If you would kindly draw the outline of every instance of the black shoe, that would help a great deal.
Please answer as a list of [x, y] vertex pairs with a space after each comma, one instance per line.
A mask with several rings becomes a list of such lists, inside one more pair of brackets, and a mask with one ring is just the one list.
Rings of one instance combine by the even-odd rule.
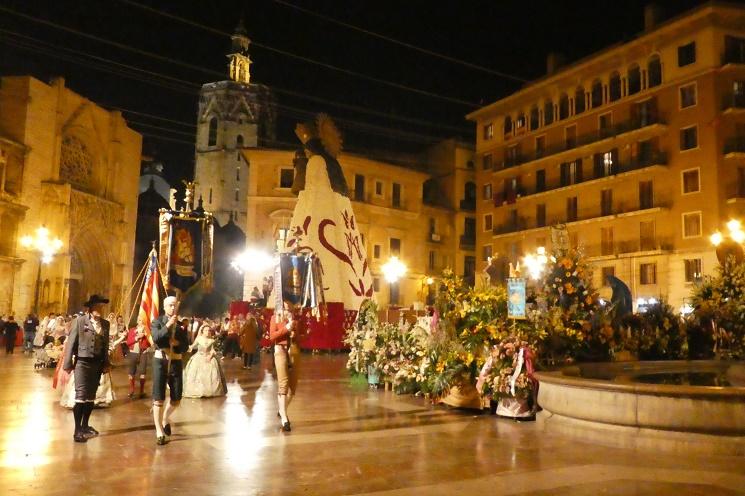
[[165, 436], [158, 436], [156, 439], [156, 444], [161, 446], [167, 444], [168, 442]]
[[74, 441], [74, 442], [81, 443], [86, 443], [88, 439], [81, 430], [80, 432], [75, 432], [73, 437]]
[[281, 425], [281, 430], [284, 432], [290, 432], [291, 430], [291, 425], [289, 421], [286, 422]]
[[171, 436], [171, 432], [172, 434], [170, 423], [167, 423], [163, 428], [164, 433], [168, 436]]
[[146, 394], [143, 392], [139, 394], [139, 399], [142, 399], [146, 397]]
[[133, 393], [135, 392], [129, 392], [128, 394], [128, 398], [130, 399], [134, 399], [135, 394]]
[[95, 437], [99, 435], [99, 432], [94, 428], [90, 426], [88, 426], [82, 428], [82, 433], [86, 436], [90, 438], [91, 437]]

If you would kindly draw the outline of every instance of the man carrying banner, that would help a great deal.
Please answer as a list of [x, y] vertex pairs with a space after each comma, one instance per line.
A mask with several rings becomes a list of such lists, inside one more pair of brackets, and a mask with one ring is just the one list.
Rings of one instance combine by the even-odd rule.
[[[155, 348], [153, 359], [153, 416], [156, 432], [156, 441], [159, 446], [167, 443], [166, 436], [170, 436], [172, 432], [170, 421], [171, 417], [175, 410], [179, 406], [183, 391], [183, 369], [182, 354], [188, 350], [188, 332], [179, 324], [177, 315], [178, 301], [176, 297], [170, 296], [164, 299], [164, 314], [154, 320], [151, 325], [152, 338]], [[170, 398], [168, 405], [164, 408], [166, 384], [169, 386]]]

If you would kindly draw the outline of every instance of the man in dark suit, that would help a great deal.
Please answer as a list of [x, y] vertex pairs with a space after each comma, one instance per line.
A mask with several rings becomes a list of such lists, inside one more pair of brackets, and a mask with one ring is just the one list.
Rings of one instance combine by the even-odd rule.
[[5, 339], [6, 354], [13, 354], [16, 339], [17, 331], [19, 330], [19, 326], [15, 320], [13, 315], [10, 315], [8, 319], [4, 324], [3, 332]]
[[[164, 314], [152, 321], [151, 328], [151, 335], [155, 348], [152, 371], [153, 383], [153, 416], [156, 432], [156, 443], [161, 446], [167, 443], [166, 436], [170, 436], [172, 432], [170, 421], [171, 416], [179, 405], [183, 392], [183, 366], [182, 355], [189, 349], [188, 332], [179, 322], [177, 313], [178, 307], [178, 301], [176, 297], [170, 296], [163, 301]], [[166, 385], [168, 385], [170, 399], [168, 406], [164, 408]]]
[[103, 309], [109, 300], [94, 293], [84, 305], [87, 310], [85, 314], [75, 319], [68, 338], [69, 344], [66, 343], [63, 369], [69, 372], [74, 371], [75, 391], [75, 405], [73, 409], [75, 424], [74, 441], [82, 443], [99, 434], [97, 430], [89, 425], [89, 419], [94, 406], [95, 397], [102, 373], [108, 372], [110, 366], [108, 350], [109, 344], [109, 322], [102, 317]]

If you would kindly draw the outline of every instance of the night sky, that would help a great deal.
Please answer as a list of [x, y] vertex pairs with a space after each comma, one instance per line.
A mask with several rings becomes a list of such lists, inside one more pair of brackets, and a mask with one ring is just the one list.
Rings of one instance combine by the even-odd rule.
[[[562, 52], [570, 62], [642, 32], [644, 1], [541, 1], [305, 0], [195, 0], [175, 2], [140, 0], [0, 0], [0, 75], [32, 75], [44, 81], [61, 74], [69, 87], [105, 107], [122, 109], [131, 126], [145, 135], [144, 152], [163, 161], [172, 184], [193, 175], [194, 138], [198, 87], [203, 83], [225, 79], [229, 36], [242, 15], [251, 40], [252, 81], [273, 87], [279, 107], [279, 139], [290, 146], [297, 142], [292, 132], [295, 123], [323, 110], [334, 117], [345, 136], [345, 148], [351, 151], [386, 149], [418, 151], [441, 138], [456, 137], [473, 142], [474, 126], [463, 118], [471, 110], [505, 96], [545, 73], [545, 55], [550, 51]], [[340, 25], [322, 17], [330, 18], [483, 68], [479, 69], [425, 54]], [[705, 2], [693, 0], [658, 2], [667, 18]], [[278, 52], [283, 52], [429, 94], [425, 95], [345, 73]], [[209, 28], [190, 25], [167, 15], [180, 17]], [[72, 30], [99, 38], [84, 38]], [[159, 13], [136, 6], [145, 4]]]

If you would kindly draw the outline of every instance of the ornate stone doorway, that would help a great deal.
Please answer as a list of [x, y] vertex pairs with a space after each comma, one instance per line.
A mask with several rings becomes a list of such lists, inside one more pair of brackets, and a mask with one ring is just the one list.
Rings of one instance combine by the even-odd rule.
[[95, 293], [109, 297], [112, 284], [112, 266], [110, 254], [102, 240], [106, 238], [95, 231], [83, 231], [73, 238], [71, 242], [71, 250], [72, 256], [71, 260], [70, 283], [68, 305], [68, 312], [77, 312], [82, 310], [82, 304], [91, 294]]

